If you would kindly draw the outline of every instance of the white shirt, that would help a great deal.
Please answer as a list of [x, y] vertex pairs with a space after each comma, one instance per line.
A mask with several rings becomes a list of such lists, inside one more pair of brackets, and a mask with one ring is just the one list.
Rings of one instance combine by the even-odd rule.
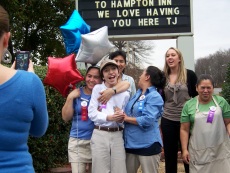
[[129, 100], [130, 96], [129, 92], [127, 91], [113, 95], [106, 105], [106, 108], [102, 108], [101, 112], [100, 110], [99, 112], [98, 109], [101, 105], [101, 103], [99, 103], [97, 99], [98, 99], [100, 95], [99, 91], [100, 92], [106, 89], [108, 89], [107, 88], [104, 83], [100, 84], [97, 84], [93, 89], [90, 102], [88, 109], [88, 114], [89, 118], [93, 121], [96, 126], [115, 127], [119, 126], [118, 125], [117, 122], [109, 121], [106, 120], [107, 116], [109, 115], [113, 115], [114, 113], [114, 107], [118, 107], [123, 110], [124, 110], [125, 107]]
[[123, 74], [122, 75], [122, 81], [128, 81], [130, 84], [130, 86], [128, 90], [130, 92], [130, 96], [131, 96], [130, 98], [131, 100], [131, 97], [134, 97], [132, 96], [136, 93], [136, 89], [134, 79], [130, 76]]

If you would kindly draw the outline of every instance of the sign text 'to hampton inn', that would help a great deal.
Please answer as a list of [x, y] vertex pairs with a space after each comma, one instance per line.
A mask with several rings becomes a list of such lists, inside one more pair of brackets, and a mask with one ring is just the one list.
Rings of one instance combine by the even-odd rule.
[[84, 20], [91, 26], [91, 32], [104, 26], [108, 26], [109, 34], [110, 37], [136, 37], [140, 36], [149, 37], [164, 36], [164, 35], [172, 37], [178, 35], [193, 35], [192, 31], [191, 4], [191, 0], [78, 0], [79, 4], [78, 8], [79, 12]]

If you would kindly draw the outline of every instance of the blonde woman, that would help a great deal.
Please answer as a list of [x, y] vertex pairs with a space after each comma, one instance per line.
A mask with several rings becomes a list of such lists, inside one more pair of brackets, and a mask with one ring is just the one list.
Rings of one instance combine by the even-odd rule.
[[[180, 139], [180, 117], [183, 106], [186, 101], [193, 97], [197, 95], [196, 88], [195, 88], [197, 80], [196, 74], [191, 70], [185, 69], [184, 62], [182, 54], [177, 48], [170, 47], [167, 51], [165, 55], [165, 61], [164, 70], [167, 81], [166, 82], [166, 86], [163, 93], [165, 103], [164, 104], [164, 112], [161, 121], [161, 127], [163, 138], [163, 142], [165, 158], [165, 167], [166, 173], [177, 173], [177, 154], [179, 149]], [[188, 164], [185, 164], [185, 169], [186, 173], [190, 172], [189, 171]]]

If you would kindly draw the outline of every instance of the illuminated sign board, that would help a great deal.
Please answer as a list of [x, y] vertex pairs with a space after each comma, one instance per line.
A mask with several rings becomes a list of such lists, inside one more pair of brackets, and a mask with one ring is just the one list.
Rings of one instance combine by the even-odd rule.
[[91, 26], [91, 32], [104, 26], [108, 26], [108, 30], [110, 38], [118, 38], [141, 37], [145, 38], [162, 37], [173, 37], [181, 35], [193, 35], [192, 27], [191, 8], [191, 0], [78, 0], [78, 8], [79, 12], [86, 23]]

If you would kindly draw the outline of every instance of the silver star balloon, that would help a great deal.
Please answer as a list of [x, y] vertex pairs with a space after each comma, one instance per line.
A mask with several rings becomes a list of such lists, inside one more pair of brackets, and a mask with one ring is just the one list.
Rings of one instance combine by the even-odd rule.
[[77, 55], [75, 59], [78, 62], [82, 62], [89, 63], [93, 65], [98, 63], [103, 57], [107, 55], [112, 48], [115, 47], [108, 39], [108, 27], [106, 26], [103, 27], [98, 29], [94, 31], [87, 34], [82, 34], [81, 37], [82, 39], [80, 47]]

